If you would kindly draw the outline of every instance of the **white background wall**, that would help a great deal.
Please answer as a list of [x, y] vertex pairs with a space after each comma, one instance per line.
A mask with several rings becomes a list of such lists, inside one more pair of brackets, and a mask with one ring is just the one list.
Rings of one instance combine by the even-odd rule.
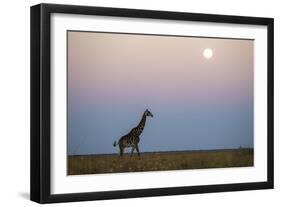
[[280, 110], [281, 100], [280, 92], [281, 86], [281, 79], [280, 68], [281, 60], [277, 58], [281, 56], [280, 46], [281, 28], [281, 15], [279, 1], [266, 0], [262, 1], [240, 0], [233, 0], [229, 1], [221, 0], [213, 0], [209, 1], [197, 0], [168, 0], [170, 1], [134, 0], [95, 0], [43, 1], [21, 1], [2, 1], [0, 16], [1, 21], [0, 44], [0, 127], [0, 137], [1, 141], [0, 148], [0, 206], [36, 206], [37, 204], [28, 200], [29, 196], [29, 113], [29, 18], [29, 6], [42, 2], [49, 3], [75, 4], [99, 6], [122, 7], [144, 9], [167, 10], [203, 13], [211, 13], [235, 15], [256, 16], [272, 17], [275, 18], [275, 131], [275, 190], [264, 190], [237, 192], [203, 194], [191, 195], [144, 198], [88, 202], [56, 204], [52, 206], [149, 206], [155, 205], [160, 206], [214, 206], [243, 206], [266, 205], [270, 203], [274, 206], [281, 201], [281, 182], [280, 178], [281, 162], [280, 136], [281, 116]]

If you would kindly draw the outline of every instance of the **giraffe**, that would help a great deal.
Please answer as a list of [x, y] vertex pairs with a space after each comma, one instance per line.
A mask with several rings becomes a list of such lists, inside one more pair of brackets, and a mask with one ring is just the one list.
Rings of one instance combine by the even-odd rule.
[[117, 144], [116, 140], [113, 145], [115, 148], [117, 145], [118, 144], [119, 146], [120, 153], [119, 156], [122, 157], [124, 152], [124, 149], [127, 148], [131, 147], [131, 156], [130, 154], [131, 158], [135, 149], [136, 149], [137, 153], [140, 158], [140, 154], [138, 144], [140, 140], [139, 136], [140, 136], [143, 131], [146, 122], [146, 118], [150, 116], [151, 117], [153, 117], [153, 115], [147, 108], [143, 114], [142, 118], [138, 125], [132, 129], [129, 133], [123, 136], [119, 139], [118, 143]]

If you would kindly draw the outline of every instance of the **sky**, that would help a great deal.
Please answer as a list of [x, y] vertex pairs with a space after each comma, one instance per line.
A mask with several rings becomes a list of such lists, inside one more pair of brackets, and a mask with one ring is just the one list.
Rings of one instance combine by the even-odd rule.
[[[254, 40], [167, 36], [153, 35], [68, 31], [68, 97], [67, 146], [69, 155], [118, 153], [118, 147], [114, 148], [112, 144], [138, 124], [145, 110], [149, 109], [154, 116], [153, 118], [148, 117], [144, 130], [140, 138], [139, 148], [141, 152], [191, 150], [226, 149], [244, 147], [253, 147], [253, 112], [254, 108], [253, 97], [253, 54]], [[206, 58], [203, 53], [208, 47], [211, 51], [211, 57]]]

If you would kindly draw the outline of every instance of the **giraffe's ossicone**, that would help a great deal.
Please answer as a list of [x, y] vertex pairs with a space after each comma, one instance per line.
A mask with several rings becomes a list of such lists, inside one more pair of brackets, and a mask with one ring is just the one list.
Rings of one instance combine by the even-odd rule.
[[140, 138], [139, 138], [145, 126], [147, 116], [148, 117], [153, 117], [153, 115], [150, 111], [146, 109], [139, 124], [135, 127], [127, 134], [121, 137], [118, 142], [116, 140], [113, 145], [114, 147], [118, 145], [119, 145], [120, 155], [120, 157], [122, 157], [124, 152], [124, 149], [127, 148], [131, 147], [132, 148], [131, 152], [131, 156], [132, 156], [135, 149], [140, 157], [139, 147], [138, 144], [140, 140]]

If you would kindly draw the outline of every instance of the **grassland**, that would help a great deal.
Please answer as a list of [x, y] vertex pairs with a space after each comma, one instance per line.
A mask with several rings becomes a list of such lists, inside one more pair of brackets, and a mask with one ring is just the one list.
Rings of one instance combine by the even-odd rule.
[[239, 167], [253, 166], [253, 149], [231, 149], [227, 150], [220, 150], [198, 151], [162, 152], [156, 152], [142, 153], [140, 159], [135, 153], [133, 157], [131, 157], [126, 153], [123, 158], [119, 158], [117, 154], [93, 155], [80, 155], [68, 156], [68, 175], [90, 174], [103, 173], [133, 172], [152, 171], [176, 170], [191, 169], [216, 168]]

